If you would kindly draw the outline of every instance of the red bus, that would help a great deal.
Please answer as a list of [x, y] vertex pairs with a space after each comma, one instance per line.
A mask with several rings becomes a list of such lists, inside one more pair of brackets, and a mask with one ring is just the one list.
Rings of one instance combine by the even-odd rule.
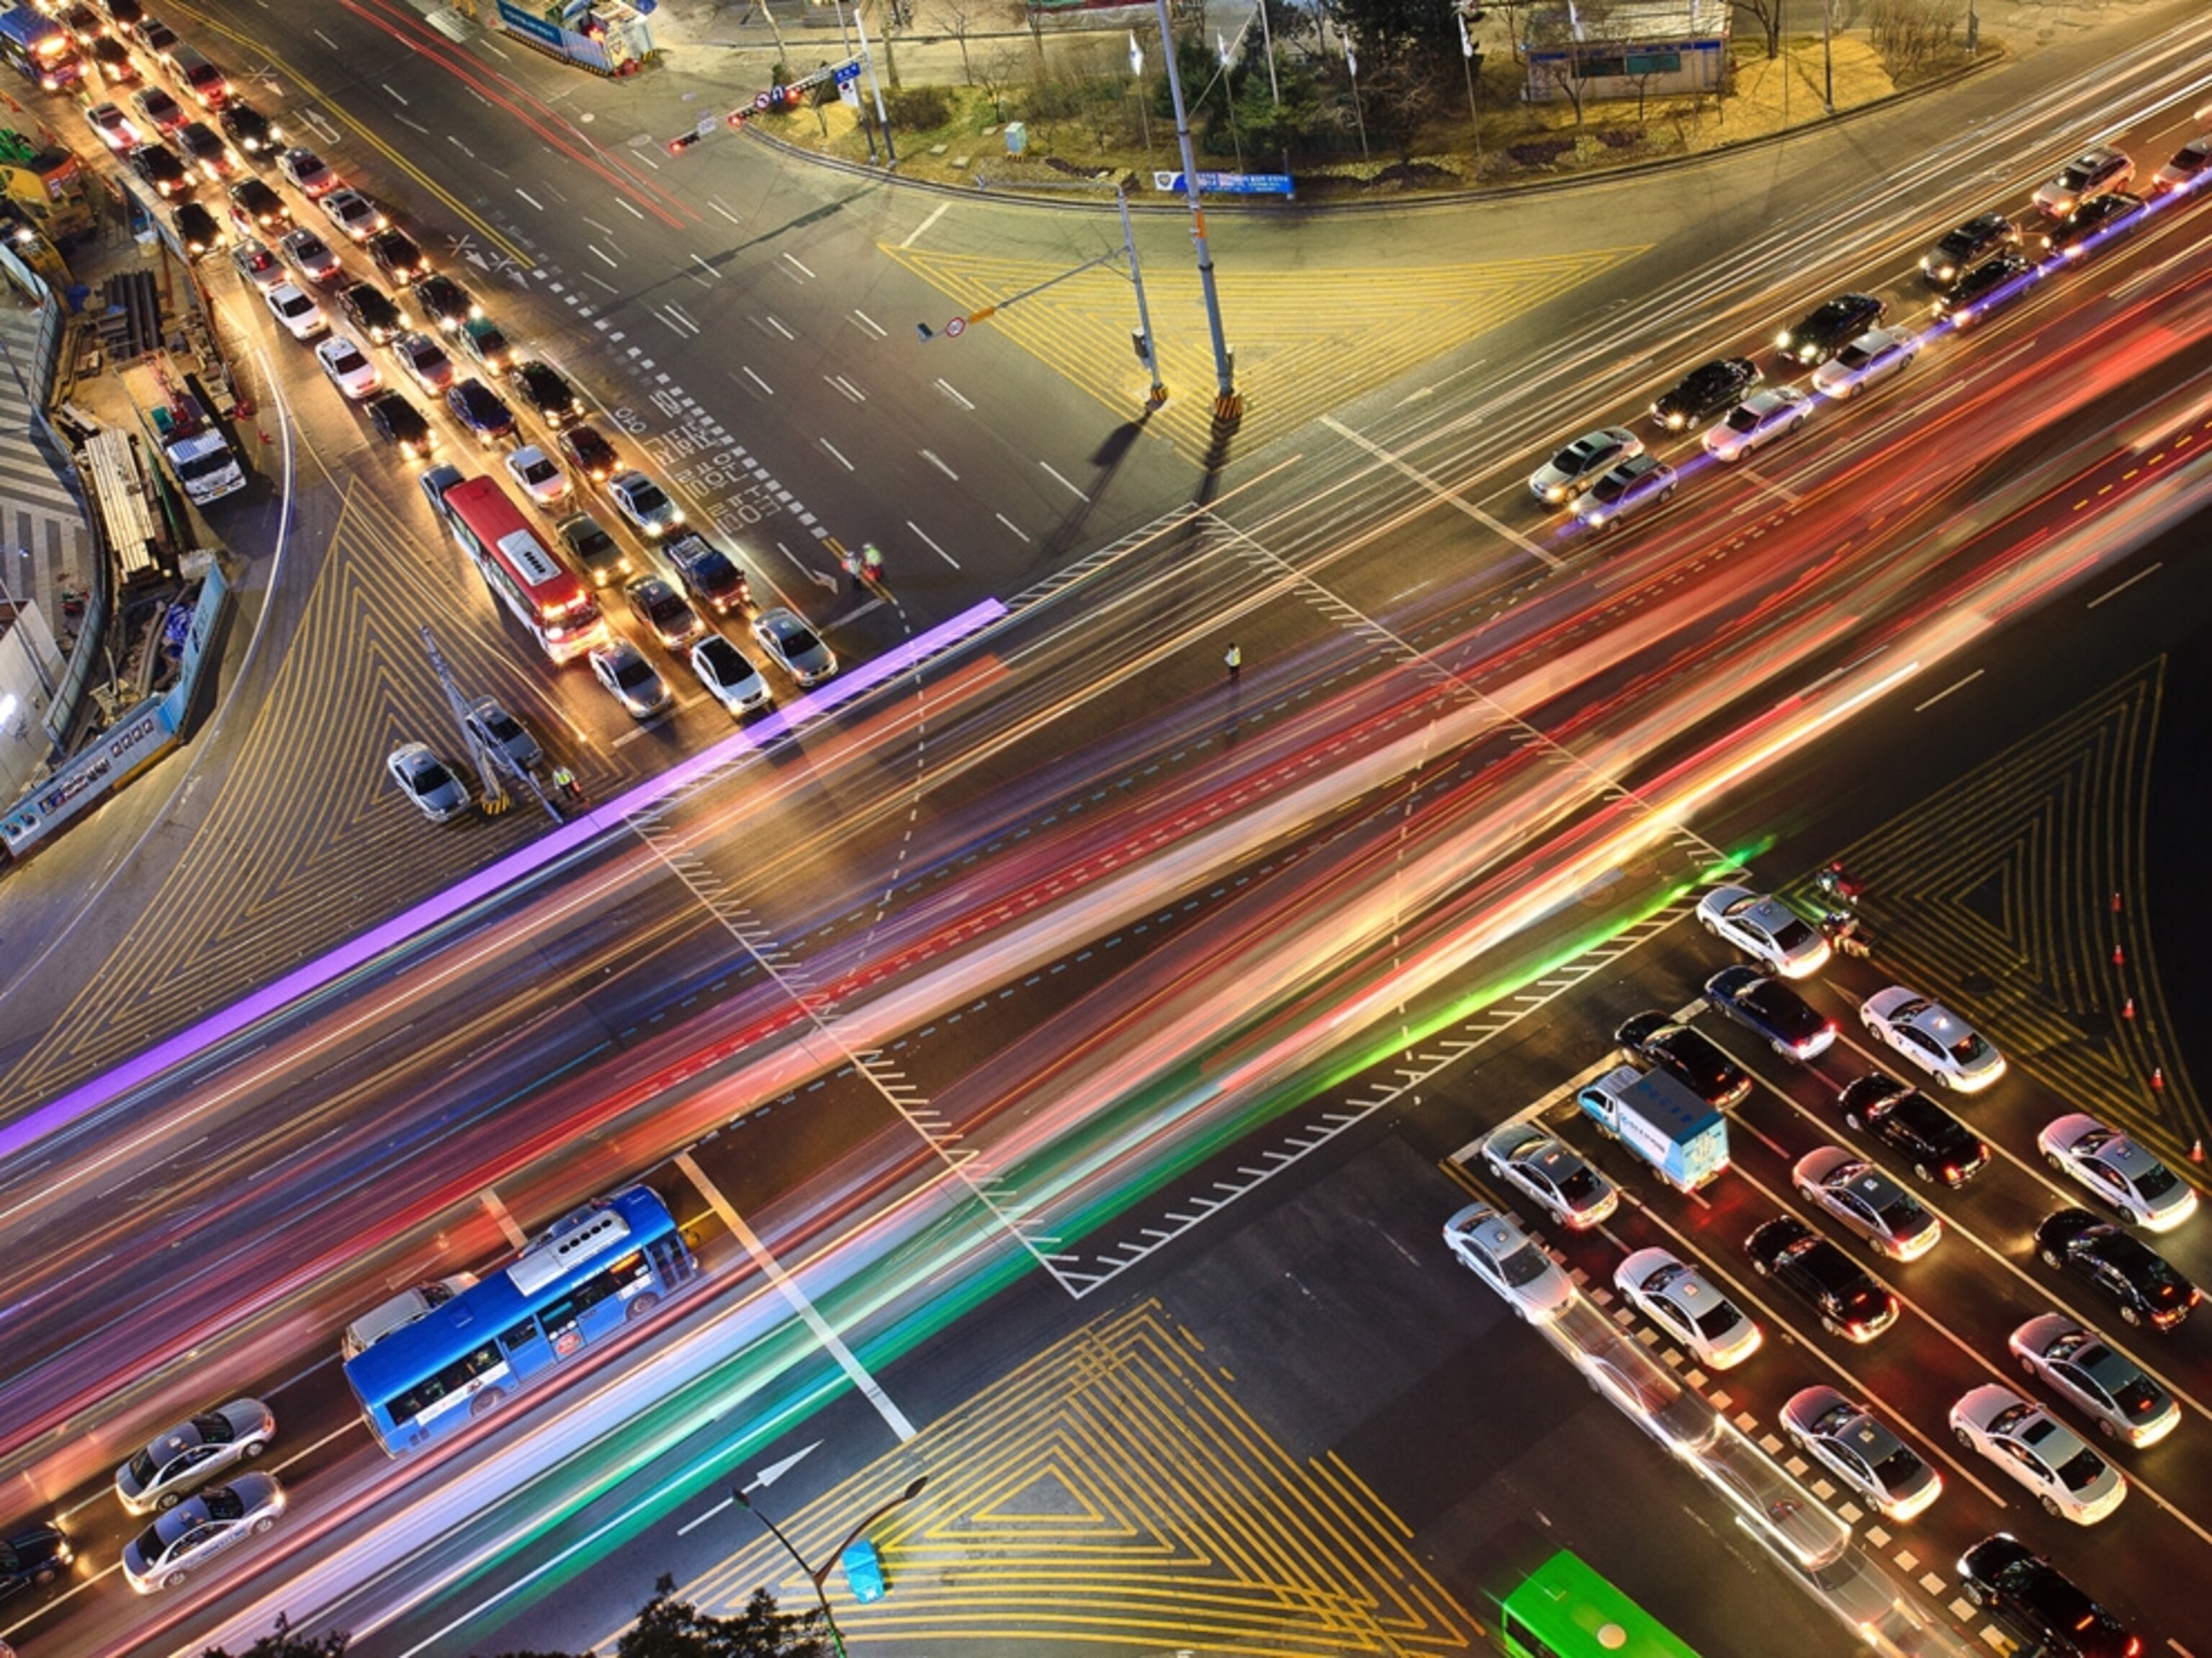
[[454, 467], [442, 466], [424, 476], [423, 484], [460, 548], [471, 556], [492, 592], [531, 632], [554, 662], [566, 662], [607, 642], [607, 631], [595, 600], [587, 588], [555, 557], [496, 481], [488, 477], [464, 478]]

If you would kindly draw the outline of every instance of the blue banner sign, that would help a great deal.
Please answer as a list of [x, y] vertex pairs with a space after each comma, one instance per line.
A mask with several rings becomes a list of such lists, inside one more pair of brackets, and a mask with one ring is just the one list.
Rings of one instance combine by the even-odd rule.
[[527, 34], [556, 51], [563, 50], [562, 31], [559, 27], [530, 13], [508, 0], [497, 0], [497, 13], [503, 26], [514, 32]]
[[[1295, 196], [1293, 176], [1286, 174], [1255, 174], [1201, 171], [1197, 174], [1200, 189], [1204, 193], [1218, 195], [1271, 195], [1289, 197]], [[1185, 191], [1185, 174], [1181, 172], [1156, 171], [1153, 175], [1154, 189], [1164, 192], [1182, 193]]]

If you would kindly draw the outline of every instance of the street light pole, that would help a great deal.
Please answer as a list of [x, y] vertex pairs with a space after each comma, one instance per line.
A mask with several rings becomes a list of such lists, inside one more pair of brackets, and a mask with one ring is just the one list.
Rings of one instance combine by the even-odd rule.
[[812, 1587], [838, 1658], [847, 1658], [846, 1648], [824, 1587], [824, 1580], [848, 1546], [873, 1523], [897, 1507], [918, 1496], [929, 1482], [927, 1474], [916, 1477], [900, 1494], [885, 1501], [859, 1522], [819, 1568], [810, 1567], [794, 1544], [775, 1522], [751, 1500], [745, 1487], [732, 1487], [732, 1499], [754, 1515], [785, 1551]]
[[1183, 174], [1185, 193], [1192, 220], [1192, 232], [1217, 375], [1217, 398], [1214, 411], [1217, 421], [1234, 420], [1241, 414], [1242, 399], [1235, 389], [1232, 363], [1224, 332], [1194, 155], [1185, 106], [1167, 0], [1156, 1]]

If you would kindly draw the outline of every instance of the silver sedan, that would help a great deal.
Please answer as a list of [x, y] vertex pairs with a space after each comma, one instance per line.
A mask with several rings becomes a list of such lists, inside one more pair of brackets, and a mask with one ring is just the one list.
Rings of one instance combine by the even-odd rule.
[[1561, 1143], [1530, 1122], [1516, 1122], [1502, 1125], [1484, 1141], [1481, 1154], [1485, 1162], [1498, 1178], [1520, 1190], [1559, 1222], [1578, 1230], [1595, 1226], [1611, 1215], [1618, 1205], [1618, 1192], [1608, 1179]]
[[1867, 1409], [1831, 1387], [1814, 1385], [1793, 1395], [1782, 1408], [1783, 1428], [1790, 1440], [1896, 1524], [1907, 1521], [1932, 1504], [1942, 1490], [1942, 1476]]
[[1537, 500], [1549, 506], [1565, 505], [1617, 462], [1643, 453], [1643, 442], [1626, 428], [1603, 428], [1588, 432], [1557, 451], [1528, 480], [1528, 488]]
[[1799, 1159], [1793, 1170], [1793, 1182], [1808, 1201], [1827, 1211], [1883, 1255], [1900, 1262], [1916, 1259], [1933, 1248], [1942, 1234], [1942, 1221], [1885, 1173], [1850, 1151], [1832, 1146], [1818, 1149]]
[[258, 1457], [273, 1436], [276, 1424], [270, 1409], [257, 1399], [240, 1399], [198, 1415], [157, 1435], [117, 1472], [114, 1485], [125, 1510], [136, 1515], [174, 1507], [184, 1495], [241, 1462]]
[[387, 771], [405, 795], [434, 823], [445, 823], [465, 812], [470, 802], [466, 788], [425, 744], [410, 741], [393, 750], [387, 757]]
[[274, 1477], [252, 1472], [240, 1477], [229, 1485], [205, 1490], [167, 1510], [124, 1547], [122, 1573], [133, 1590], [143, 1595], [182, 1586], [190, 1576], [249, 1538], [271, 1531], [284, 1510], [286, 1496]]
[[1474, 1203], [1455, 1212], [1443, 1226], [1443, 1238], [1456, 1258], [1500, 1295], [1524, 1321], [1547, 1321], [1557, 1319], [1575, 1301], [1576, 1289], [1556, 1262], [1510, 1219], [1486, 1204]]
[[2081, 1185], [2126, 1221], [2156, 1233], [2179, 1226], [2197, 1211], [2198, 1192], [2138, 1142], [2090, 1116], [2078, 1112], [2063, 1115], [2046, 1125], [2039, 1134], [2039, 1146], [2049, 1165]]
[[811, 687], [836, 674], [839, 664], [833, 651], [801, 618], [787, 608], [778, 607], [765, 611], [753, 619], [750, 629], [759, 647], [801, 687]]
[[1851, 341], [1834, 357], [1817, 369], [1812, 380], [1814, 391], [1832, 399], [1853, 399], [1869, 387], [1902, 371], [1917, 356], [1919, 338], [1910, 328], [1882, 327], [1871, 330]]
[[2180, 1423], [2179, 1403], [2159, 1382], [2095, 1332], [2060, 1314], [2046, 1314], [2028, 1320], [2012, 1332], [2007, 1344], [2026, 1375], [2038, 1378], [2090, 1416], [2103, 1434], [2141, 1448], [2159, 1442]]

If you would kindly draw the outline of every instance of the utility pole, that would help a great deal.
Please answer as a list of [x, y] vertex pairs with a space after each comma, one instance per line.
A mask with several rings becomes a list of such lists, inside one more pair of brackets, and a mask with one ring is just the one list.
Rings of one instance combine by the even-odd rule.
[[1217, 375], [1216, 421], [1233, 421], [1242, 414], [1242, 400], [1234, 385], [1233, 361], [1224, 336], [1194, 150], [1182, 87], [1167, 0], [1156, 0], [1183, 175], [1184, 188], [1193, 225], [1192, 232]]
[[860, 58], [867, 72], [878, 122], [882, 126], [887, 166], [896, 166], [897, 158], [881, 92], [880, 82], [875, 72], [866, 33], [863, 0], [855, 0], [854, 19], [859, 35]]
[[1832, 0], [1822, 0], [1823, 56], [1824, 59], [1824, 112], [1832, 116], [1836, 113], [1833, 99], [1832, 29]]

